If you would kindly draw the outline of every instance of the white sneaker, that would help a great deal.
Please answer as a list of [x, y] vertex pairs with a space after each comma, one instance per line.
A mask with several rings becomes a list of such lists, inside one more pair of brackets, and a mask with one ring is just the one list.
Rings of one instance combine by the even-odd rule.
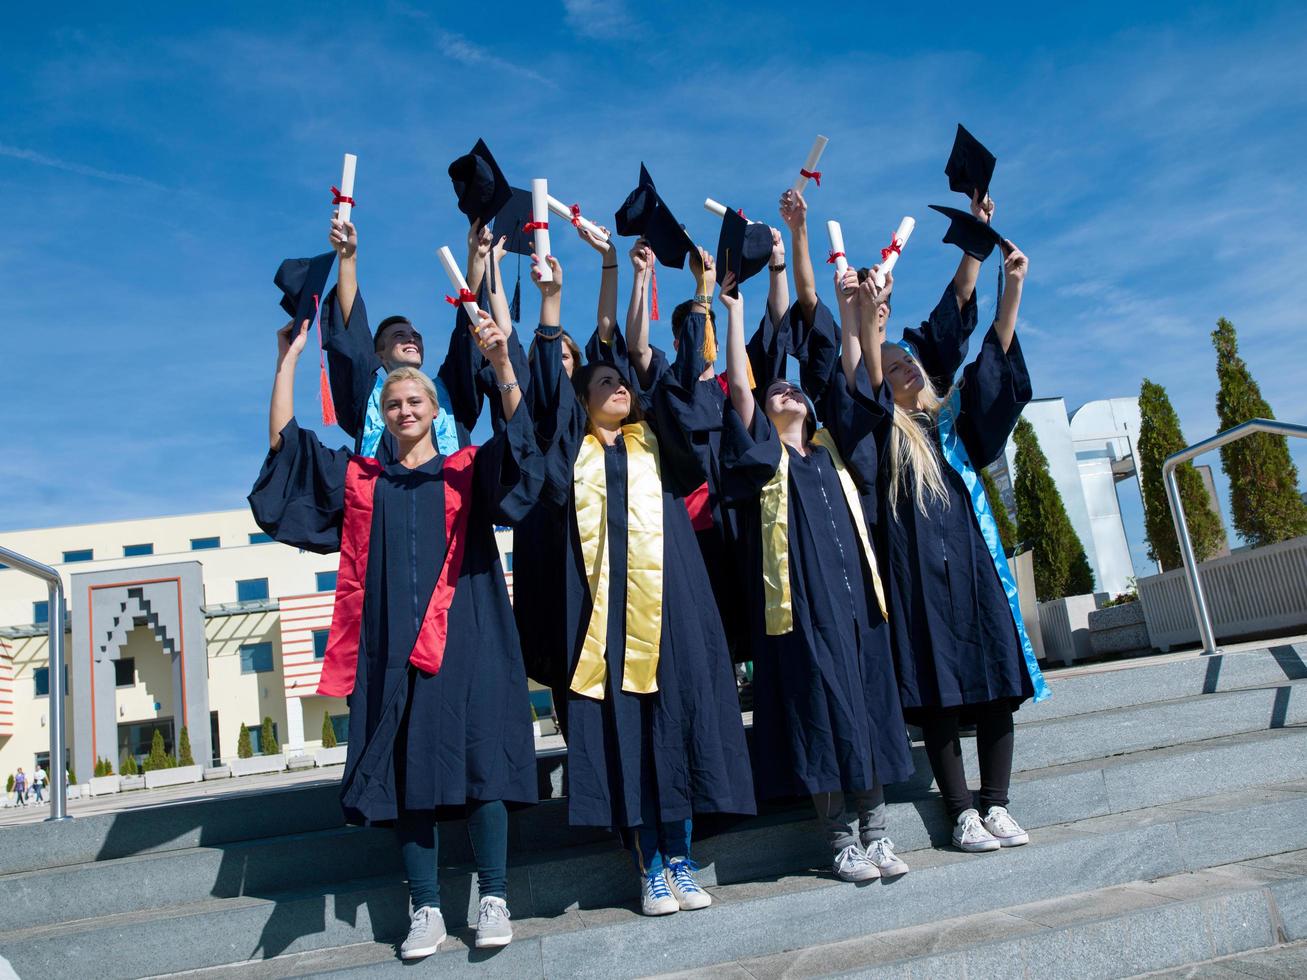
[[693, 910], [705, 908], [712, 904], [712, 896], [700, 886], [694, 874], [699, 868], [688, 858], [679, 857], [670, 859], [664, 873], [671, 892], [677, 901], [680, 910]]
[[646, 916], [659, 916], [678, 912], [681, 906], [677, 899], [672, 893], [663, 868], [641, 876], [641, 911]]
[[475, 944], [477, 948], [489, 948], [506, 946], [511, 942], [513, 934], [509, 920], [510, 916], [505, 900], [495, 896], [485, 896], [480, 899]]
[[867, 859], [872, 863], [876, 865], [882, 877], [894, 877], [902, 875], [909, 871], [909, 866], [893, 852], [893, 842], [885, 836], [871, 841], [864, 849]]
[[435, 953], [446, 936], [446, 931], [440, 909], [425, 906], [413, 911], [410, 930], [400, 949], [400, 957], [405, 960], [419, 959]]
[[1024, 845], [1029, 842], [1029, 835], [1011, 816], [1007, 809], [1001, 806], [991, 806], [983, 820], [984, 827], [993, 837], [997, 838], [1002, 847], [1011, 847]]
[[880, 869], [868, 856], [859, 844], [850, 844], [841, 850], [835, 857], [833, 863], [833, 871], [842, 880], [849, 882], [859, 882], [871, 880], [880, 877]]
[[1001, 845], [999, 840], [987, 830], [980, 818], [977, 810], [971, 807], [959, 815], [952, 836], [953, 845], [962, 851], [971, 852], [984, 852], [998, 850]]

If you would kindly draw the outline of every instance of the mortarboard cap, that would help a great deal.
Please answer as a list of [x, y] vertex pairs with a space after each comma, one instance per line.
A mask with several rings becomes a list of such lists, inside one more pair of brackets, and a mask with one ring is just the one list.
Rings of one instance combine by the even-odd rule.
[[974, 193], [981, 201], [986, 197], [997, 159], [959, 123], [952, 150], [945, 168], [951, 190], [971, 197]]
[[695, 246], [692, 240], [661, 199], [646, 168], [642, 163], [639, 183], [615, 213], [615, 225], [618, 236], [641, 236], [648, 241], [658, 261], [664, 265], [675, 268], [683, 268], [686, 256], [692, 252]]
[[309, 258], [287, 259], [281, 263], [274, 277], [274, 283], [282, 292], [281, 306], [294, 320], [296, 327], [305, 320], [314, 321], [318, 307], [325, 295], [327, 282], [337, 254], [333, 251]]
[[500, 236], [506, 236], [505, 248], [509, 252], [521, 255], [530, 255], [534, 250], [534, 239], [532, 234], [524, 231], [525, 224], [533, 219], [533, 203], [531, 191], [511, 187], [511, 197], [494, 218], [493, 230], [493, 239], [497, 242]]
[[943, 242], [957, 245], [968, 255], [982, 262], [987, 259], [995, 247], [1002, 243], [1002, 236], [988, 224], [974, 217], [970, 212], [945, 206], [929, 205], [929, 207], [950, 219], [950, 226], [943, 238]]
[[479, 139], [469, 153], [459, 157], [450, 164], [448, 170], [458, 202], [458, 209], [467, 216], [470, 222], [478, 221], [485, 227], [512, 197], [512, 191], [503, 173], [483, 140]]
[[718, 282], [722, 281], [728, 271], [735, 273], [737, 284], [745, 282], [766, 267], [772, 254], [773, 242], [770, 227], [762, 223], [750, 222], [737, 211], [728, 210], [723, 217], [716, 256]]

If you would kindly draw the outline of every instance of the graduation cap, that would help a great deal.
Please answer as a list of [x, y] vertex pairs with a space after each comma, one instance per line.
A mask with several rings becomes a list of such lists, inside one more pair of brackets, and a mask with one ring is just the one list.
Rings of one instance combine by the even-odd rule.
[[737, 286], [755, 275], [768, 265], [773, 247], [773, 241], [770, 227], [762, 223], [749, 221], [736, 211], [727, 210], [723, 217], [716, 258], [718, 281], [724, 279], [727, 272], [735, 273]]
[[511, 188], [511, 197], [495, 217], [491, 236], [495, 242], [503, 235], [506, 239], [505, 245], [506, 251], [519, 255], [517, 281], [510, 305], [510, 313], [514, 322], [520, 321], [521, 256], [533, 254], [534, 248], [534, 236], [524, 230], [525, 224], [533, 219], [533, 199], [530, 191], [518, 188]]
[[945, 206], [929, 205], [929, 207], [950, 219], [950, 226], [943, 238], [943, 242], [956, 245], [968, 255], [982, 262], [987, 259], [995, 247], [1001, 245], [1003, 237], [988, 224], [978, 219], [969, 212]]
[[[337, 253], [332, 251], [309, 258], [286, 259], [280, 265], [274, 277], [274, 284], [283, 292], [280, 304], [283, 310], [293, 317], [292, 337], [306, 319], [311, 323], [318, 318], [318, 309]], [[320, 400], [324, 425], [335, 425], [337, 421], [328, 381], [322, 344], [321, 326], [319, 321], [320, 369]]]
[[479, 221], [483, 226], [487, 225], [512, 197], [512, 191], [502, 171], [483, 140], [479, 139], [469, 153], [459, 157], [450, 164], [448, 170], [457, 198], [459, 210], [467, 216], [470, 222]]
[[988, 193], [990, 181], [994, 171], [996, 159], [981, 143], [959, 123], [955, 140], [945, 168], [951, 190], [984, 200]]
[[639, 184], [629, 195], [615, 214], [616, 233], [623, 236], [640, 236], [648, 241], [658, 261], [664, 265], [674, 268], [684, 268], [685, 259], [695, 248], [693, 241], [660, 197], [646, 168], [641, 164]]

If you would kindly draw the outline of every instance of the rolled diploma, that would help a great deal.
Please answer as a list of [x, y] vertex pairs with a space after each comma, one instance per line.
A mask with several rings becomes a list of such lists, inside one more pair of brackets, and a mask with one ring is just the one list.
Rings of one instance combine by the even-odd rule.
[[[550, 242], [548, 228], [535, 228], [534, 233], [534, 248], [539, 260], [535, 266], [539, 282], [552, 282], [552, 273], [546, 258], [550, 253]], [[534, 178], [532, 182], [532, 221], [538, 223], [547, 223], [549, 214], [547, 180], [543, 178]]]
[[831, 252], [837, 255], [835, 262], [837, 274], [842, 278], [848, 267], [847, 257], [839, 253], [845, 252], [841, 226], [837, 220], [827, 220], [827, 226]]
[[722, 204], [711, 198], [706, 198], [704, 204], [705, 209], [719, 217], [724, 217], [728, 209]]
[[[340, 196], [352, 199], [354, 190], [356, 163], [357, 159], [355, 154], [345, 153], [340, 186]], [[339, 221], [347, 222], [351, 219], [352, 205], [346, 202], [342, 202], [337, 205]]]
[[[442, 264], [452, 285], [456, 291], [468, 290], [467, 283], [448, 246], [441, 246], [439, 253]], [[470, 318], [474, 326], [480, 321], [480, 311], [478, 305], [474, 302], [462, 302], [463, 308]]]
[[[915, 227], [915, 220], [909, 216], [904, 216], [892, 239], [901, 249], [905, 246]], [[883, 287], [885, 283], [885, 275], [893, 270], [899, 257], [899, 252], [892, 252], [880, 265], [874, 277], [878, 288]]]
[[[570, 222], [574, 219], [571, 208], [551, 195], [547, 195], [547, 201], [549, 210], [558, 216]], [[578, 214], [576, 220], [579, 226], [600, 240], [608, 242], [608, 250], [612, 249], [611, 241], [598, 226], [583, 216]]]
[[[828, 142], [828, 138], [818, 135], [807, 157], [802, 169], [810, 172], [814, 172]], [[809, 178], [800, 175], [796, 180], [793, 186], [795, 192], [802, 192], [808, 182]]]

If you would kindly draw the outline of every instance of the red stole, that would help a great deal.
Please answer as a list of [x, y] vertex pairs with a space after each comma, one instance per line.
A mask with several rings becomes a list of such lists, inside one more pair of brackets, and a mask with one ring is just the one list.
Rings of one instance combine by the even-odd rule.
[[[355, 682], [373, 513], [375, 484], [384, 467], [374, 459], [355, 456], [349, 462], [346, 477], [341, 552], [332, 620], [317, 695], [343, 697], [351, 694]], [[445, 458], [442, 469], [444, 483], [446, 555], [409, 660], [415, 666], [431, 675], [440, 671], [447, 640], [449, 612], [465, 552], [476, 447], [467, 447]]]

